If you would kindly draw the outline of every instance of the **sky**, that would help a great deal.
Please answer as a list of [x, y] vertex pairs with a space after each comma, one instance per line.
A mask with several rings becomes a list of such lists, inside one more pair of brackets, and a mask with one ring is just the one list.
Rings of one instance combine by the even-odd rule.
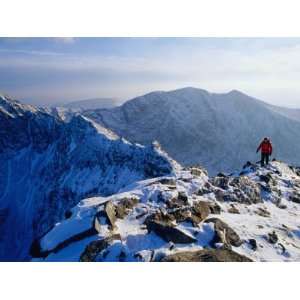
[[300, 108], [300, 38], [0, 38], [0, 92], [32, 104], [41, 105], [48, 105], [85, 99], [96, 98], [117, 98], [124, 101], [149, 92], [159, 90], [171, 90], [190, 86], [205, 89], [211, 92], [224, 93], [234, 90], [239, 90], [251, 96], [276, 105]]

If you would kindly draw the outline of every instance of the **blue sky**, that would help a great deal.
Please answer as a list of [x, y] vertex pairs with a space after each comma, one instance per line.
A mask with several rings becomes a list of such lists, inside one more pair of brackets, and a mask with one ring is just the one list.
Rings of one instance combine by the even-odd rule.
[[0, 91], [26, 101], [41, 105], [61, 102], [100, 97], [112, 97], [124, 100], [155, 90], [168, 90], [190, 86], [206, 89], [212, 92], [227, 92], [233, 89], [240, 90], [250, 95], [274, 104], [300, 108], [300, 38], [274, 38], [270, 39], [236, 38], [0, 38]]

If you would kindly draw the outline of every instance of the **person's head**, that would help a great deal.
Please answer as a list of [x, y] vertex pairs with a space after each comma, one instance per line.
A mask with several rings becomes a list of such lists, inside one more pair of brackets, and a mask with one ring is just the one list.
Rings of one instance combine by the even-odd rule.
[[264, 140], [264, 142], [268, 142], [269, 141], [268, 137], [265, 137]]

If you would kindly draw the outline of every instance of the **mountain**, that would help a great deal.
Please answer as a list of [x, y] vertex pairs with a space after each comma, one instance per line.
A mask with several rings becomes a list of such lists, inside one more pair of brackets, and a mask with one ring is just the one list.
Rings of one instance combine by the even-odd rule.
[[300, 118], [299, 111], [272, 106], [264, 102], [248, 96], [236, 90], [223, 94], [210, 93], [204, 90], [193, 88], [185, 88], [167, 92], [153, 92], [131, 100], [118, 107], [107, 109], [86, 111], [84, 115], [129, 140], [136, 143], [147, 144], [156, 139], [172, 157], [180, 163], [187, 166], [198, 164], [208, 169], [209, 173], [215, 174], [220, 171], [231, 172], [240, 168], [245, 160], [257, 161], [261, 158], [255, 153], [259, 143], [264, 136], [270, 137], [274, 147], [274, 157], [278, 158], [296, 165], [300, 163]]
[[119, 105], [120, 103], [121, 102], [117, 99], [113, 98], [94, 98], [92, 99], [88, 99], [70, 102], [62, 104], [56, 106], [62, 107], [74, 110], [81, 111], [91, 109], [98, 109], [111, 108]]
[[172, 173], [177, 164], [173, 161], [155, 144], [147, 147], [133, 144], [119, 137], [110, 131], [79, 114], [60, 119], [59, 114], [50, 113], [46, 110], [23, 104], [7, 97], [1, 95], [0, 103], [0, 260], [26, 260], [30, 259], [29, 250], [32, 242], [44, 234], [57, 222], [62, 219], [69, 209], [75, 205], [83, 198], [96, 195], [107, 196], [116, 192], [123, 187], [138, 180]]
[[58, 223], [33, 246], [34, 261], [196, 261], [300, 261], [300, 169], [274, 160], [270, 165], [264, 168], [249, 162], [243, 167], [242, 171], [229, 176], [222, 174], [215, 177], [209, 177], [203, 168], [192, 168], [178, 169], [173, 175], [154, 178], [134, 183], [108, 197], [96, 197], [84, 199], [76, 206], [70, 210], [69, 218]]

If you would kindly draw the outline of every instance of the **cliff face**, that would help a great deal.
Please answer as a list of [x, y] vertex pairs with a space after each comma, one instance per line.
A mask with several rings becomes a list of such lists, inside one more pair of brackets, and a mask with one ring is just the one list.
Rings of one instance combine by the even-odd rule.
[[77, 204], [79, 200], [85, 197], [95, 195], [109, 195], [132, 182], [150, 177], [164, 175], [173, 172], [173, 167], [177, 164], [157, 147], [153, 146], [145, 147], [132, 144], [120, 138], [108, 130], [79, 115], [75, 115], [67, 121], [44, 110], [22, 104], [6, 97], [0, 97], [0, 236], [0, 260], [25, 260], [29, 258], [29, 249], [33, 240], [44, 234], [58, 221], [62, 218], [67, 210]]

